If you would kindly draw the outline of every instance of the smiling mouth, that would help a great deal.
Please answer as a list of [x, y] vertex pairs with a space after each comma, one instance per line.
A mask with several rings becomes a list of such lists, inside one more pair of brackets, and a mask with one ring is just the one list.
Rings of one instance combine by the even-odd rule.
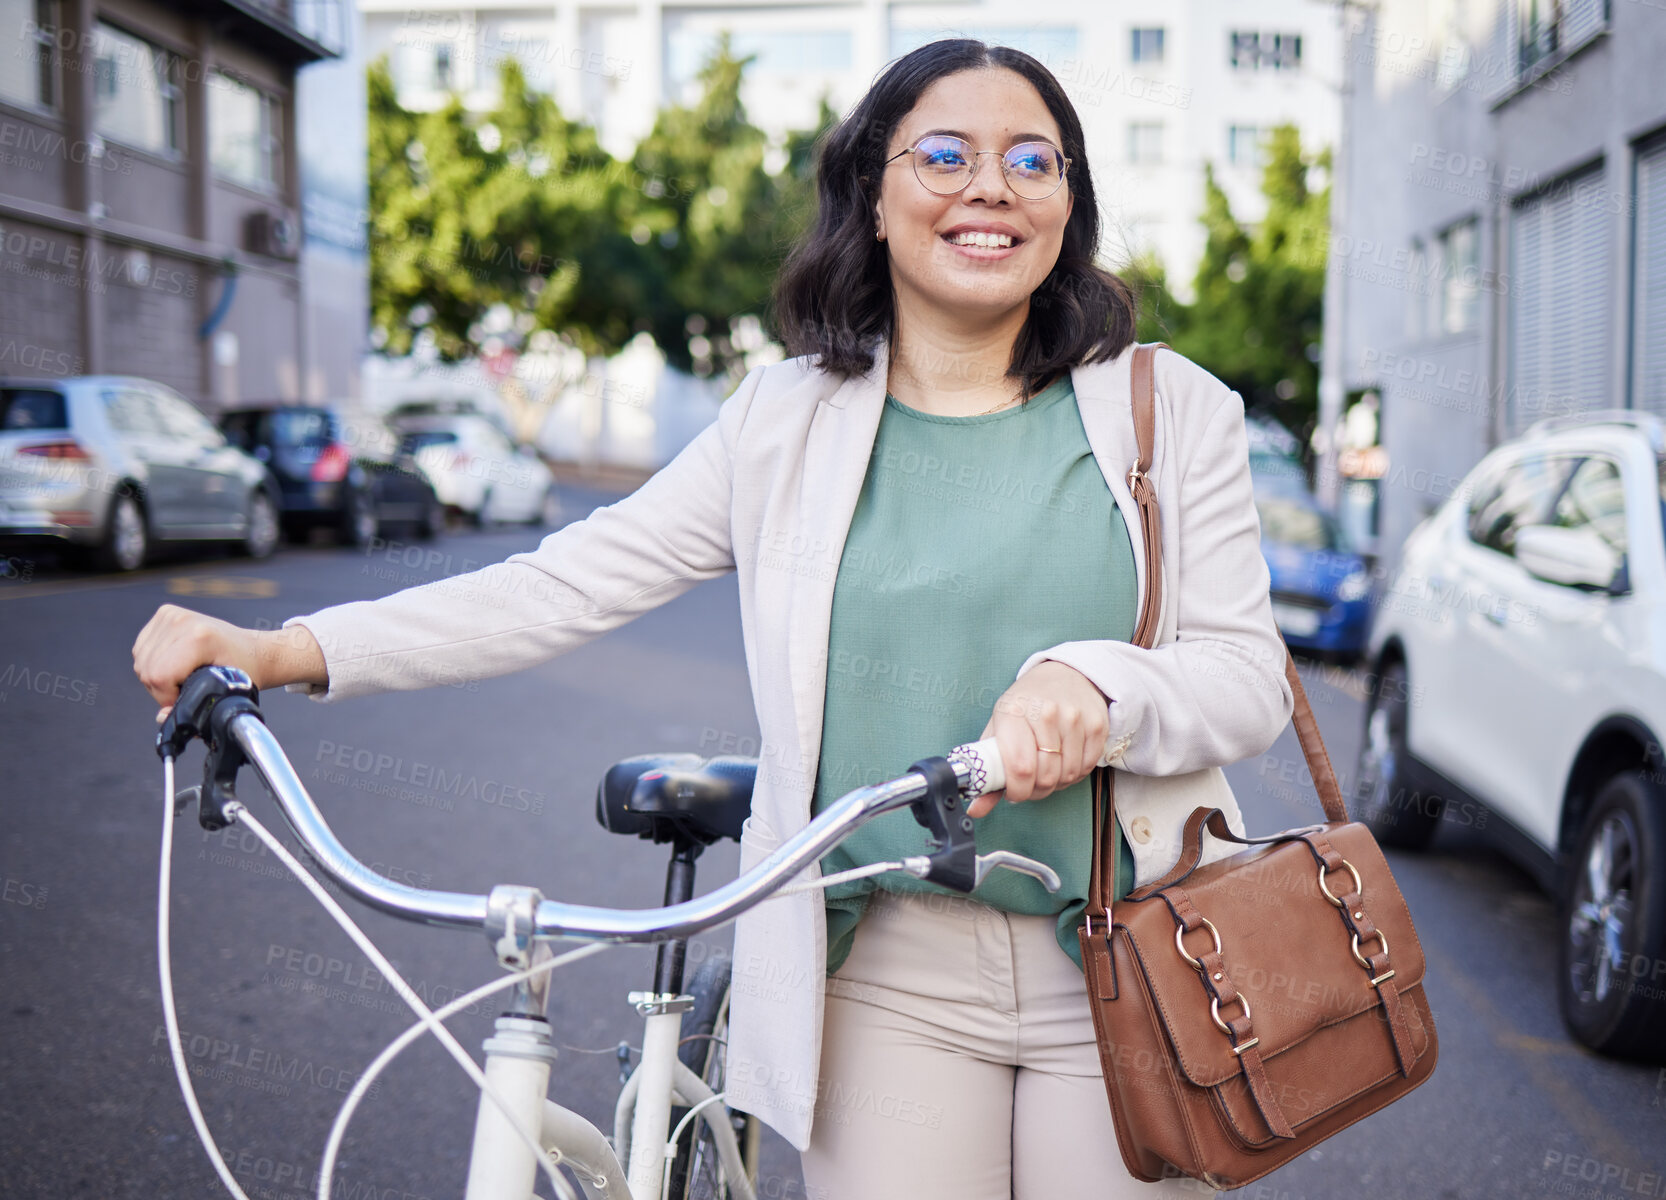
[[943, 239], [951, 245], [995, 249], [1009, 248], [1022, 243], [1009, 235], [997, 233], [986, 233], [965, 231], [943, 235]]

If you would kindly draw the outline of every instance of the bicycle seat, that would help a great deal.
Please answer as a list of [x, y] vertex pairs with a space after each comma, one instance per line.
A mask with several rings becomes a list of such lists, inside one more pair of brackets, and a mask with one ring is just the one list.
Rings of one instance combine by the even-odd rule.
[[597, 794], [597, 821], [607, 830], [659, 842], [669, 842], [683, 838], [706, 846], [720, 839], [739, 840], [742, 823], [749, 814], [758, 761], [754, 757], [720, 756], [707, 759], [692, 753], [662, 753], [630, 757], [608, 768]]

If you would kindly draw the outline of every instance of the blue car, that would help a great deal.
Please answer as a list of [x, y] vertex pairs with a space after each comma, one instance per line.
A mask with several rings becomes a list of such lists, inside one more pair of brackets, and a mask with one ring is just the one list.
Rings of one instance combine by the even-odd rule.
[[1281, 488], [1256, 490], [1256, 503], [1261, 525], [1261, 548], [1271, 575], [1271, 599], [1275, 620], [1291, 648], [1342, 662], [1353, 662], [1362, 652], [1367, 638], [1371, 606], [1372, 576], [1361, 557], [1348, 548], [1334, 521], [1322, 511], [1310, 493]]

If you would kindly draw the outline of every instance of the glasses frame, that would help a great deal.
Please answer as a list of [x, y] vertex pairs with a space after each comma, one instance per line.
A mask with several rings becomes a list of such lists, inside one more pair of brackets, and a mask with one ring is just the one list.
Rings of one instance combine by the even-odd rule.
[[[942, 192], [926, 184], [919, 172], [919, 160], [915, 158], [911, 160], [917, 181], [930, 193], [941, 196], [957, 195], [968, 187], [975, 177], [982, 156], [988, 154], [997, 155], [1000, 161], [1003, 181], [1018, 199], [1037, 201], [1051, 198], [1067, 182], [1069, 166], [1073, 160], [1066, 156], [1061, 148], [1051, 143], [1033, 140], [1019, 143], [1005, 151], [975, 150], [967, 140], [939, 133], [925, 136], [955, 141], [966, 147], [972, 158], [972, 166], [960, 186], [949, 192]], [[1013, 184], [1011, 170], [1006, 161], [1006, 155], [1023, 146], [1042, 145], [1054, 150], [1060, 157], [1060, 174], [1058, 183], [1045, 196], [1031, 197], [1022, 195]], [[921, 143], [917, 142], [887, 159], [883, 167], [887, 168], [899, 158], [916, 152]]]

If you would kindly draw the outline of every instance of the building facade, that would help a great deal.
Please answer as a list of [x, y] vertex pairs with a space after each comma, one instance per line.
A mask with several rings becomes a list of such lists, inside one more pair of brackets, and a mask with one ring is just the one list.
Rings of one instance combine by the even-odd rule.
[[939, 36], [967, 36], [1021, 48], [1047, 63], [1071, 96], [1081, 117], [1107, 230], [1102, 253], [1114, 265], [1148, 252], [1163, 262], [1174, 290], [1186, 298], [1202, 247], [1203, 168], [1211, 162], [1240, 219], [1258, 220], [1263, 210], [1258, 171], [1263, 135], [1272, 125], [1292, 121], [1313, 149], [1334, 142], [1338, 118], [1339, 31], [1333, 10], [1309, 0], [1104, 0], [991, 0], [939, 3], [869, 0], [782, 2], [763, 0], [570, 0], [463, 5], [362, 0], [367, 56], [387, 55], [403, 103], [414, 108], [434, 107], [455, 91], [474, 109], [493, 104], [499, 63], [516, 57], [534, 86], [551, 93], [563, 111], [595, 124], [602, 143], [615, 157], [628, 157], [662, 105], [695, 100], [698, 68], [726, 30], [737, 54], [754, 54], [743, 96], [750, 119], [779, 142], [788, 130], [814, 127], [822, 95], [838, 113], [847, 112], [890, 60]]
[[[331, 0], [0, 0], [0, 270], [0, 375], [29, 376], [118, 373], [148, 377], [173, 387], [210, 412], [240, 401], [321, 397], [352, 392], [365, 342], [367, 289], [361, 226], [363, 150], [348, 177], [319, 192], [308, 187], [303, 161], [314, 155], [302, 128], [309, 65], [335, 60], [352, 34], [352, 5]], [[332, 114], [335, 138], [363, 125], [362, 82], [356, 111]]]
[[1379, 525], [1382, 556], [1392, 562], [1411, 527], [1448, 496], [1486, 450], [1539, 420], [1599, 409], [1642, 408], [1666, 414], [1666, 90], [1658, 75], [1666, 54], [1666, 5], [1625, 0], [1382, 0], [1351, 18], [1343, 54], [1350, 81], [1344, 107], [1345, 162], [1335, 191], [1326, 334], [1335, 396], [1375, 393], [1380, 414]]

